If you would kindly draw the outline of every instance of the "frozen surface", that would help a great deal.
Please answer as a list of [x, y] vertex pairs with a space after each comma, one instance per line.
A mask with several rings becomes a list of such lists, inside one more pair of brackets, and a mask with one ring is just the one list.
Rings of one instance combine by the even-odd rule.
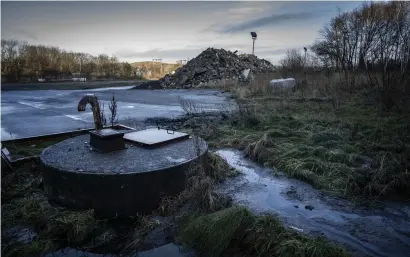
[[137, 121], [143, 121], [148, 118], [157, 117], [173, 118], [185, 114], [184, 110], [180, 107], [180, 99], [188, 99], [196, 105], [201, 107], [201, 111], [214, 111], [225, 110], [235, 102], [228, 98], [229, 94], [213, 90], [127, 90], [131, 87], [125, 87], [121, 88], [106, 88], [86, 90], [55, 90], [11, 91], [1, 92], [1, 140], [16, 138], [26, 137], [52, 133], [56, 133], [79, 129], [90, 128], [94, 127], [93, 120], [93, 116], [89, 106], [85, 112], [78, 112], [77, 109], [78, 102], [85, 93], [95, 93], [103, 105], [106, 117], [109, 117], [109, 102], [115, 92], [118, 107], [119, 123], [123, 120], [131, 118]]

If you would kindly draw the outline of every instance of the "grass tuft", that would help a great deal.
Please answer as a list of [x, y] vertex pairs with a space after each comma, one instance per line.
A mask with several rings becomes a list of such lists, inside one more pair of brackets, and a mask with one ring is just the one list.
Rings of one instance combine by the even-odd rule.
[[189, 201], [195, 203], [202, 211], [209, 212], [213, 212], [224, 208], [230, 205], [231, 199], [223, 195], [218, 194], [214, 189], [216, 183], [224, 180], [228, 177], [234, 176], [238, 174], [238, 172], [230, 167], [225, 160], [215, 153], [209, 152], [206, 157], [205, 161], [201, 164], [196, 164], [192, 166], [188, 172], [188, 176], [186, 189], [177, 196], [175, 197], [163, 197], [158, 210], [160, 215], [169, 215], [176, 212], [180, 207]]
[[181, 228], [179, 239], [189, 247], [195, 248], [199, 254], [214, 257], [218, 257], [231, 251], [238, 251], [246, 256], [313, 257], [342, 257], [349, 256], [346, 251], [322, 238], [310, 238], [285, 228], [279, 219], [270, 215], [256, 216], [243, 207], [233, 207], [214, 213], [197, 217], [187, 217]]

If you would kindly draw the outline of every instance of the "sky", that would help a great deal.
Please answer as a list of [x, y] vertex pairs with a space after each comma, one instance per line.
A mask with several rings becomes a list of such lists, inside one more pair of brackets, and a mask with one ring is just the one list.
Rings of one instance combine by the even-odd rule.
[[29, 43], [56, 46], [69, 51], [83, 52], [95, 55], [104, 53], [116, 57], [123, 62], [148, 61], [161, 58], [163, 62], [173, 62], [180, 60], [192, 59], [208, 47], [223, 48], [227, 50], [237, 50], [241, 53], [252, 53], [251, 30], [259, 34], [255, 44], [255, 55], [275, 63], [283, 57], [288, 48], [302, 48], [314, 42], [319, 36], [318, 31], [338, 13], [338, 9], [348, 11], [360, 6], [362, 2], [346, 1], [341, 2], [331, 1], [310, 2], [306, 1], [236, 2], [193, 1], [189, 2], [125, 1], [106, 2], [102, 1], [71, 1], [37, 2], [1, 1], [1, 39], [18, 39]]

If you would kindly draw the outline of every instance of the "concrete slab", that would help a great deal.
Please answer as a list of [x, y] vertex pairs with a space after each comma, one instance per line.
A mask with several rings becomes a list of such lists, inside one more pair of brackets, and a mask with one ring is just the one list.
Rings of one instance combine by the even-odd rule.
[[189, 137], [189, 135], [185, 133], [181, 132], [155, 128], [150, 128], [144, 130], [128, 133], [124, 135], [124, 139], [137, 143], [144, 145], [150, 146], [154, 146], [154, 145], [167, 143], [175, 140], [187, 138]]

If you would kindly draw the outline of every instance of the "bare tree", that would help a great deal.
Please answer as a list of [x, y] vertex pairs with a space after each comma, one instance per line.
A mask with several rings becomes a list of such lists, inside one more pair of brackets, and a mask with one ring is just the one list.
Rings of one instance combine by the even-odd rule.
[[117, 107], [117, 101], [115, 97], [115, 95], [113, 92], [112, 98], [109, 104], [110, 116], [110, 122], [111, 126], [114, 126], [114, 122], [115, 124], [118, 120]]
[[368, 84], [373, 87], [373, 91], [384, 106], [389, 109], [399, 104], [409, 92], [409, 67], [410, 45], [410, 2], [391, 1], [393, 2], [377, 2], [365, 3], [359, 8], [350, 12], [340, 13], [334, 18], [320, 32], [321, 38], [312, 45], [311, 49], [318, 57], [324, 66], [329, 66], [338, 71], [343, 71], [345, 81], [355, 81], [348, 78], [364, 70], [368, 78]]

